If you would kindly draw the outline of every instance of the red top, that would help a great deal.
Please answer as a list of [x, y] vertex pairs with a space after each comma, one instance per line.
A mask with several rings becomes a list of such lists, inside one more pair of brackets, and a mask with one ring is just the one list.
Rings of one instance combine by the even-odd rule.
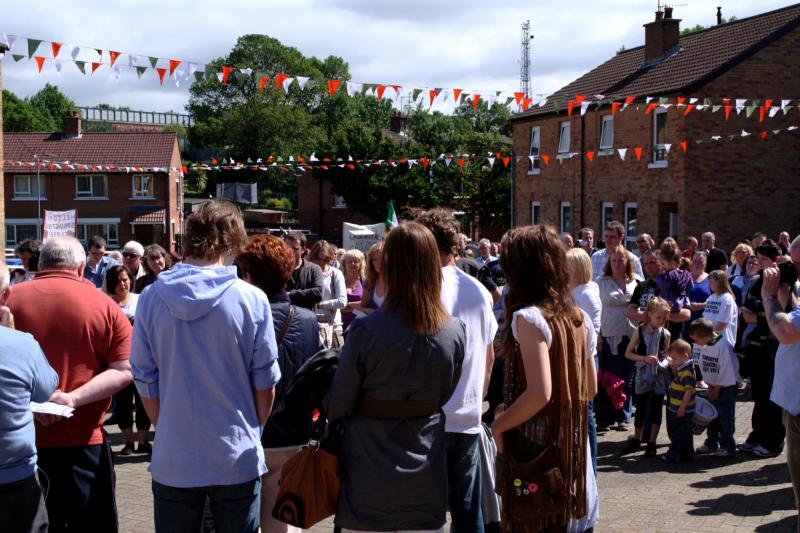
[[[106, 294], [92, 286], [88, 286], [74, 273], [62, 269], [38, 272], [35, 280], [13, 286], [7, 305], [13, 313], [16, 329], [30, 333], [38, 341], [50, 364], [59, 376], [59, 388], [65, 392], [71, 392], [108, 368], [111, 362], [129, 359], [131, 338], [131, 325], [118, 305]], [[102, 424], [111, 401], [107, 399], [78, 407], [73, 416], [47, 427], [36, 425], [36, 445], [45, 448], [80, 446], [103, 443]]]

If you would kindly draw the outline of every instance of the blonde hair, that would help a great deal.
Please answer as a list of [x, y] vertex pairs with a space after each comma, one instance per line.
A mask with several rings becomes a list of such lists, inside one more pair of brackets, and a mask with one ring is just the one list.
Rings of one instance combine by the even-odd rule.
[[342, 265], [342, 271], [346, 276], [346, 272], [347, 268], [346, 265], [349, 260], [356, 260], [358, 263], [358, 272], [359, 278], [363, 280], [365, 275], [365, 262], [366, 260], [364, 254], [360, 250], [356, 249], [351, 249], [345, 251], [341, 261]]
[[653, 297], [648, 303], [644, 313], [645, 313], [646, 321], [648, 324], [653, 314], [659, 312], [669, 312], [670, 308], [670, 304], [662, 298], [658, 297]]
[[[366, 255], [366, 270], [367, 286], [370, 288], [374, 288], [381, 274], [375, 269], [372, 261], [375, 254], [382, 253], [384, 244], [382, 240], [381, 242], [376, 243], [371, 247]], [[385, 270], [382, 266], [382, 271]]]
[[717, 291], [713, 291], [717, 294], [720, 294], [726, 292], [733, 296], [733, 292], [729, 282], [728, 277], [725, 271], [721, 270], [715, 270], [708, 275], [717, 282]]
[[588, 254], [581, 248], [571, 248], [566, 253], [566, 264], [570, 280], [574, 280], [578, 286], [588, 283], [592, 278], [592, 273], [591, 260]]
[[675, 354], [680, 355], [687, 358], [691, 357], [692, 348], [690, 344], [686, 341], [682, 339], [678, 339], [671, 343], [668, 349], [668, 353], [671, 355]]
[[[739, 265], [736, 257], [737, 252], [744, 250], [747, 254], [747, 259], [754, 254], [754, 250], [749, 244], [741, 242], [734, 249], [731, 254], [730, 261], [732, 265]], [[746, 265], [746, 259], [745, 262]]]

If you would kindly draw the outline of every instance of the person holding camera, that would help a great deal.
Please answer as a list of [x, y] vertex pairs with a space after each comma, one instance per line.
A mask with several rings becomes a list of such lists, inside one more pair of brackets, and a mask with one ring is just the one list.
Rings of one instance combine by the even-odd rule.
[[[796, 238], [788, 247], [792, 263], [784, 263], [783, 268], [771, 267], [763, 271], [762, 295], [767, 322], [770, 330], [780, 343], [775, 360], [775, 373], [771, 399], [783, 409], [783, 422], [786, 429], [786, 456], [798, 509], [798, 530], [800, 530], [800, 389], [797, 385], [800, 380], [800, 310], [796, 305], [797, 266], [800, 262], [800, 238]], [[787, 302], [794, 308], [790, 313], [784, 312]]]

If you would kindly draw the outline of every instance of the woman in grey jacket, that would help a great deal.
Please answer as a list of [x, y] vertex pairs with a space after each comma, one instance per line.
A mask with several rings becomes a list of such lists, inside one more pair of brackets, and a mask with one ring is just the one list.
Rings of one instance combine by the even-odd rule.
[[439, 530], [444, 526], [447, 501], [447, 480], [444, 448], [445, 418], [440, 408], [450, 397], [459, 379], [465, 344], [465, 329], [462, 322], [448, 315], [440, 301], [441, 272], [439, 254], [434, 237], [428, 229], [417, 223], [407, 223], [392, 230], [385, 241], [383, 264], [387, 272], [387, 295], [383, 306], [371, 314], [352, 323], [330, 394], [328, 418], [345, 422], [340, 455], [342, 485], [335, 522], [344, 531]]

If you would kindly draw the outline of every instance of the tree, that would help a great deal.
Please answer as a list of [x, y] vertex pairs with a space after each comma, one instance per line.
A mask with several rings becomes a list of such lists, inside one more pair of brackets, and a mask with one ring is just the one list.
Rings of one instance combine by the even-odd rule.
[[48, 132], [61, 131], [64, 117], [68, 111], [74, 108], [74, 103], [62, 93], [54, 85], [46, 84], [44, 88], [29, 98], [21, 99], [9, 91], [3, 90], [4, 108], [4, 131], [13, 132]]
[[[681, 36], [687, 35], [701, 31], [713, 26], [705, 26], [701, 24], [698, 24], [693, 27], [684, 28], [680, 32]], [[738, 17], [732, 16], [729, 18], [722, 17], [721, 24], [724, 24], [736, 21]]]

